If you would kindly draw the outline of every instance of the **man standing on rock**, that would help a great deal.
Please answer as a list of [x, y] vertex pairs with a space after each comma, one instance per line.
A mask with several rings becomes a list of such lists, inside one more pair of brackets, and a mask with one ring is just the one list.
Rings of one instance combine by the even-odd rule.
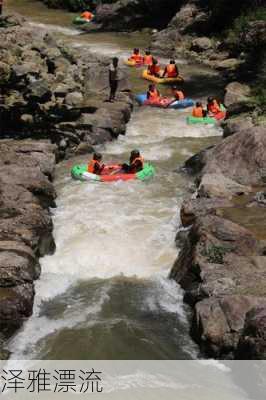
[[114, 57], [111, 64], [110, 63], [109, 72], [109, 78], [110, 90], [110, 94], [109, 101], [112, 102], [115, 100], [116, 93], [118, 88], [119, 78], [118, 74], [119, 74], [118, 68], [118, 64], [119, 60], [117, 57]]

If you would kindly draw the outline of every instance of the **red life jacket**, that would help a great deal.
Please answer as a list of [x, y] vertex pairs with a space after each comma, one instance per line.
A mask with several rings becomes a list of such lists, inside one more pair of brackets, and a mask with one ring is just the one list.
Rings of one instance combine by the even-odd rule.
[[90, 173], [93, 173], [94, 175], [95, 171], [95, 167], [98, 166], [100, 171], [101, 166], [100, 162], [96, 160], [91, 160], [89, 164], [88, 165], [87, 171]]
[[155, 101], [159, 100], [160, 96], [160, 95], [157, 89], [155, 87], [154, 91], [149, 90], [149, 99], [147, 100], [151, 101]]
[[131, 59], [135, 61], [137, 65], [138, 64], [142, 64], [143, 62], [143, 56], [142, 58], [141, 54], [133, 54], [131, 57]]
[[213, 103], [208, 104], [207, 108], [209, 109], [207, 110], [213, 114], [217, 114], [221, 112], [221, 110], [216, 100], [214, 100]]
[[168, 66], [167, 64], [166, 70], [168, 78], [174, 78], [178, 76], [177, 68], [175, 64], [169, 64]]
[[[81, 14], [81, 17], [89, 21], [93, 18], [93, 14], [91, 12], [87, 11], [85, 11], [85, 12]], [[1, 3], [1, 0], [0, 1]]]

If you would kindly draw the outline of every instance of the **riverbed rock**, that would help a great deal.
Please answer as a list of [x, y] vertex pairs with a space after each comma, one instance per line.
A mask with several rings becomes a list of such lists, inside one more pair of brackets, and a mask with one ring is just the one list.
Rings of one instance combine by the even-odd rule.
[[237, 354], [237, 359], [248, 359], [265, 360], [266, 354], [266, 335], [265, 337], [266, 329], [266, 304], [264, 299], [258, 306], [251, 309], [246, 315], [245, 323], [243, 331], [238, 345]]
[[199, 52], [203, 52], [212, 48], [212, 42], [209, 38], [205, 37], [200, 37], [196, 39], [195, 38], [192, 42], [191, 49], [193, 51]]
[[229, 84], [228, 84], [225, 89], [225, 95], [224, 102], [226, 107], [228, 107], [233, 104], [236, 103], [241, 103], [249, 101], [249, 97], [251, 93], [251, 90], [249, 86], [245, 84], [242, 84], [238, 82], [233, 82]]
[[251, 191], [251, 187], [242, 185], [227, 177], [222, 174], [216, 173], [205, 173], [202, 179], [198, 189], [198, 193], [199, 197], [215, 198], [219, 198], [232, 199], [234, 196], [239, 195], [247, 194]]
[[55, 155], [56, 147], [47, 141], [19, 140], [0, 140], [0, 147], [0, 263], [0, 316], [1, 330], [7, 334], [11, 334], [15, 328], [19, 327], [27, 317], [31, 314], [34, 296], [34, 282], [40, 275], [39, 257], [54, 251], [55, 247], [52, 232], [53, 226], [48, 207], [53, 207], [56, 193], [50, 180], [53, 178], [55, 166]]
[[258, 241], [248, 230], [217, 215], [196, 215], [186, 241], [183, 245], [170, 276], [178, 281], [185, 290], [185, 300], [194, 307], [194, 316], [191, 331], [193, 336], [201, 346], [202, 350], [212, 357], [229, 357], [236, 353], [237, 347], [244, 328], [247, 313], [254, 307], [258, 305], [266, 294], [265, 278], [266, 274], [266, 256], [259, 256], [260, 248]]
[[243, 130], [251, 129], [254, 125], [252, 118], [252, 117], [247, 114], [248, 115], [241, 115], [226, 119], [222, 124], [223, 130], [223, 137], [225, 138], [234, 134], [242, 131]]
[[266, 159], [264, 150], [266, 145], [266, 128], [263, 126], [256, 126], [251, 129], [243, 130], [228, 137], [214, 147], [205, 150], [194, 156], [185, 163], [185, 168], [191, 173], [204, 175], [205, 174], [219, 174], [240, 184], [245, 186], [262, 185], [265, 183], [266, 175]]
[[[94, 114], [98, 109], [102, 109], [105, 101], [109, 94], [108, 68], [110, 63], [110, 58], [93, 54], [86, 50], [81, 55], [79, 50], [68, 46], [62, 41], [58, 41], [43, 30], [23, 24], [6, 30], [0, 27], [0, 53], [1, 57], [0, 72], [0, 79], [4, 84], [0, 106], [0, 137], [26, 138], [31, 136], [33, 132], [36, 138], [49, 138], [59, 147], [63, 139], [67, 145], [62, 153], [62, 146], [58, 157], [70, 156], [84, 139], [87, 144], [89, 135], [91, 135], [91, 142], [98, 144], [117, 136], [125, 133], [125, 126], [132, 109], [132, 102], [130, 98], [130, 87], [127, 77], [126, 69], [121, 68], [119, 76], [119, 86], [117, 94], [118, 101], [113, 108], [109, 108], [108, 115], [112, 114], [112, 121], [107, 128], [100, 125], [100, 116], [93, 120], [97, 122], [88, 132], [78, 126], [78, 120], [82, 114]], [[96, 106], [91, 106], [90, 102], [94, 99], [98, 100]], [[105, 128], [106, 132], [100, 130]]]
[[222, 214], [222, 209], [229, 207], [233, 207], [233, 203], [225, 198], [195, 198], [193, 199], [185, 200], [182, 205], [180, 212], [181, 220], [183, 226], [186, 227], [191, 226], [195, 221], [196, 223], [197, 218], [202, 217], [206, 215], [216, 215], [218, 216]]

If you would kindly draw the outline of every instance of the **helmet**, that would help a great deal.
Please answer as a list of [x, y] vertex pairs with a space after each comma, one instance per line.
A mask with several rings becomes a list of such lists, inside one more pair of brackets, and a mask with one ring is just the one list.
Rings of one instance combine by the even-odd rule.
[[212, 103], [214, 100], [214, 98], [210, 96], [211, 97], [208, 97], [207, 101], [208, 103]]
[[102, 158], [102, 154], [97, 152], [95, 153], [94, 154], [93, 159], [97, 161], [100, 161]]
[[139, 150], [135, 149], [133, 151], [132, 149], [131, 156], [132, 157], [139, 157], [140, 155], [140, 154]]

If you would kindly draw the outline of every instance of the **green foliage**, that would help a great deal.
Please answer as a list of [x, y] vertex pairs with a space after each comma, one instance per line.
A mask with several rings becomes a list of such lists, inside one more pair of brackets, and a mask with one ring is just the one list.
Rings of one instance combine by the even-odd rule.
[[228, 39], [229, 42], [233, 44], [240, 44], [239, 41], [241, 36], [248, 28], [250, 22], [255, 21], [266, 21], [266, 7], [260, 7], [258, 8], [250, 9], [250, 8], [246, 10], [238, 17], [234, 20], [232, 27], [227, 33]]
[[230, 251], [230, 250], [224, 247], [215, 245], [212, 245], [203, 251], [202, 254], [203, 256], [207, 257], [209, 263], [222, 264], [224, 263], [224, 257], [226, 253]]

